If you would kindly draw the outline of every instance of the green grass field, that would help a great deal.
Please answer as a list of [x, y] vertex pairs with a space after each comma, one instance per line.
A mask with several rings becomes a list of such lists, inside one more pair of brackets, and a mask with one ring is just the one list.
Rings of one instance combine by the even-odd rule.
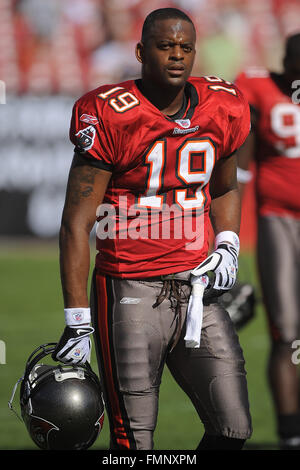
[[[12, 242], [0, 241], [0, 277], [1, 307], [0, 340], [4, 341], [6, 346], [6, 364], [0, 364], [0, 450], [36, 449], [24, 426], [8, 408], [8, 403], [14, 384], [23, 373], [25, 361], [30, 353], [41, 344], [58, 340], [64, 327], [63, 308], [59, 276], [58, 255], [57, 245], [38, 242]], [[248, 380], [250, 404], [253, 422], [253, 435], [246, 445], [246, 449], [276, 449], [277, 444], [273, 409], [265, 373], [267, 355], [269, 344], [263, 307], [258, 303], [255, 318], [239, 332], [240, 340], [245, 355]], [[203, 428], [190, 402], [175, 383], [166, 368], [160, 392], [159, 417], [155, 437], [155, 449], [195, 449], [203, 432]], [[240, 258], [240, 281], [250, 281], [257, 287], [254, 258], [251, 254], [242, 254]], [[105, 419], [104, 429], [92, 449], [107, 449], [109, 440], [107, 419]], [[18, 393], [13, 404], [19, 413]], [[92, 365], [97, 372], [95, 357], [93, 350]]]

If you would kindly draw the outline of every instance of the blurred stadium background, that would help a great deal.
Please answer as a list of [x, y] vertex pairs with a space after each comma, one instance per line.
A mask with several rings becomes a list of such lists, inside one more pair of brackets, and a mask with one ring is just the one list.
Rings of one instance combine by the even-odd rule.
[[[182, 0], [170, 1], [119, 0], [0, 0], [0, 79], [5, 86], [6, 95], [0, 97], [0, 267], [1, 315], [0, 340], [4, 342], [6, 349], [0, 359], [0, 449], [34, 449], [23, 424], [8, 410], [7, 404], [13, 385], [22, 374], [26, 358], [39, 344], [57, 340], [63, 328], [62, 303], [59, 279], [57, 239], [68, 171], [72, 157], [72, 145], [67, 138], [73, 102], [86, 91], [101, 85], [139, 76], [139, 65], [135, 59], [134, 46], [139, 39], [144, 18], [153, 9], [168, 6], [180, 7], [193, 18], [198, 32], [197, 53], [194, 75], [216, 75], [232, 81], [238, 72], [248, 66], [265, 66], [277, 71], [281, 69], [283, 47], [285, 36], [300, 30], [300, 0]], [[239, 333], [247, 363], [250, 400], [253, 418], [254, 432], [247, 449], [266, 449], [277, 448], [272, 405], [265, 377], [266, 356], [269, 345], [263, 309], [258, 303], [255, 319]], [[157, 449], [193, 449], [197, 445], [202, 429], [190, 404], [166, 371], [160, 397], [160, 412], [155, 441]], [[241, 236], [242, 248], [240, 279], [254, 283], [259, 294], [253, 250], [255, 246], [255, 204], [253, 198], [253, 187], [249, 185], [244, 201]], [[107, 419], [103, 434], [93, 448], [108, 448]]]

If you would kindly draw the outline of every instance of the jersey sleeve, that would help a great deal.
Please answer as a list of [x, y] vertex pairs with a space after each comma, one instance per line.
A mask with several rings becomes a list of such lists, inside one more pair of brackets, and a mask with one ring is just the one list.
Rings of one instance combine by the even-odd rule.
[[237, 96], [233, 97], [233, 99], [228, 108], [228, 126], [226, 131], [224, 135], [224, 142], [223, 153], [222, 157], [227, 157], [231, 155], [242, 146], [247, 137], [250, 132], [251, 126], [250, 113], [250, 109], [249, 104], [244, 95], [237, 89]]
[[110, 171], [112, 171], [114, 167], [115, 161], [113, 150], [114, 146], [112, 142], [113, 138], [109, 131], [105, 127], [93, 100], [84, 97], [75, 102], [73, 108], [69, 136], [71, 141], [75, 146], [74, 151], [81, 156], [82, 160], [93, 166]]

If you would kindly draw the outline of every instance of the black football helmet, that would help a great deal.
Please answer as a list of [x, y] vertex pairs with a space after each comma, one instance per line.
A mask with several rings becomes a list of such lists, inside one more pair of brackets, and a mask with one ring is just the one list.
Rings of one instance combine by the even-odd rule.
[[20, 390], [20, 405], [22, 417], [31, 438], [40, 449], [47, 450], [83, 450], [88, 448], [94, 443], [102, 428], [104, 417], [104, 405], [102, 391], [99, 380], [88, 362], [78, 365], [66, 365], [62, 364], [48, 365], [39, 362], [54, 351], [56, 343], [48, 343], [38, 347], [28, 358], [23, 377], [16, 383], [9, 405], [11, 409], [14, 396], [18, 383], [21, 383]]

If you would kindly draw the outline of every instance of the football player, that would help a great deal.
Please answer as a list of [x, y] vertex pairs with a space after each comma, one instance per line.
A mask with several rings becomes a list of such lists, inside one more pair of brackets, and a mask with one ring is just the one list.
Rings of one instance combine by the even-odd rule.
[[[230, 317], [216, 299], [234, 284], [238, 267], [240, 211], [240, 200], [236, 176], [236, 151], [243, 143], [250, 130], [250, 113], [247, 101], [234, 85], [217, 77], [190, 77], [195, 56], [195, 28], [190, 18], [178, 9], [166, 8], [152, 11], [144, 22], [141, 40], [136, 46], [136, 56], [141, 65], [141, 79], [105, 85], [84, 95], [74, 105], [69, 137], [76, 147], [70, 172], [60, 234], [61, 277], [64, 296], [66, 326], [53, 357], [62, 362], [78, 362], [87, 360], [90, 353], [90, 336], [93, 332], [109, 421], [112, 449], [152, 449], [157, 418], [159, 389], [164, 365], [167, 364], [174, 378], [190, 398], [206, 429], [198, 448], [240, 450], [251, 433], [251, 421], [243, 354]], [[97, 215], [97, 254], [89, 304], [87, 289], [90, 262], [89, 237]], [[208, 257], [209, 216], [215, 231], [215, 251]], [[208, 286], [207, 271], [214, 273]]]
[[293, 351], [293, 342], [300, 337], [300, 198], [299, 194], [300, 180], [300, 109], [299, 105], [300, 67], [300, 33], [287, 38], [285, 52], [283, 73], [270, 72], [264, 69], [249, 69], [239, 75], [234, 83], [244, 92], [250, 104], [252, 125], [252, 130], [243, 146], [238, 153], [238, 163], [241, 187], [250, 179], [249, 162], [254, 159], [256, 166], [256, 196], [258, 212], [258, 232], [257, 255], [262, 292], [268, 320], [271, 343], [268, 367], [268, 377], [274, 401], [281, 448], [300, 447], [300, 422], [299, 383], [297, 368], [292, 359]]

